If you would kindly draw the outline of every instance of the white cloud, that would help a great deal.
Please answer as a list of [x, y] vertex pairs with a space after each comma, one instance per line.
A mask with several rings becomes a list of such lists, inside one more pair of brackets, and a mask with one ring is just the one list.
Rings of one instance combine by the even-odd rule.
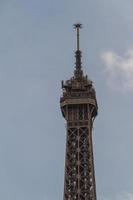
[[133, 194], [129, 193], [123, 193], [123, 194], [116, 197], [116, 200], [133, 200]]
[[112, 51], [107, 51], [103, 53], [101, 57], [104, 62], [105, 71], [104, 71], [106, 76], [108, 85], [116, 89], [118, 89], [124, 92], [127, 91], [133, 91], [133, 49], [130, 49], [132, 50], [128, 50], [123, 56], [118, 55]]
[[[133, 192], [132, 194], [130, 193], [123, 193], [121, 195], [117, 195], [114, 199], [113, 197], [113, 200], [133, 200]], [[101, 198], [101, 200], [110, 200], [112, 199], [106, 198]]]

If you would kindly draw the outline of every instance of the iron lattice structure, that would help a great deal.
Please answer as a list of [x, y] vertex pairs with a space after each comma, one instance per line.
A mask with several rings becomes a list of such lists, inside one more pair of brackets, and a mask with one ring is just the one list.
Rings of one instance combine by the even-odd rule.
[[93, 155], [92, 132], [93, 122], [97, 114], [97, 108], [98, 110], [96, 98], [95, 91], [92, 84], [92, 81], [88, 79], [88, 77], [83, 75], [81, 63], [81, 52], [79, 49], [79, 29], [81, 28], [81, 24], [76, 24], [75, 27], [77, 30], [77, 50], [75, 54], [76, 60], [76, 64], [73, 77], [65, 82], [62, 81], [63, 94], [60, 100], [60, 103], [63, 116], [67, 123], [67, 134], [66, 149], [65, 172], [64, 195], [64, 200], [96, 200], [96, 191], [95, 176]]

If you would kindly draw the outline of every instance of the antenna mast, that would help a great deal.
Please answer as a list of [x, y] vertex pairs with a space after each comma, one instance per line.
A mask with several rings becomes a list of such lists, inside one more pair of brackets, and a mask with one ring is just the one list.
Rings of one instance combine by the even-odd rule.
[[74, 27], [77, 31], [77, 51], [81, 50], [80, 49], [80, 29], [82, 28], [82, 24], [78, 23], [73, 25], [75, 26]]

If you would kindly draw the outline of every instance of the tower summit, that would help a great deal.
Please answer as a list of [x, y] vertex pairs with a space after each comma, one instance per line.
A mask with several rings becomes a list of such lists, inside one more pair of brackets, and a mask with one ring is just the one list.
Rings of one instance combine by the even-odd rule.
[[75, 76], [77, 79], [81, 77], [82, 77], [83, 72], [82, 72], [81, 68], [82, 68], [81, 58], [80, 43], [80, 37], [79, 32], [82, 27], [82, 25], [80, 24], [74, 24], [74, 27], [77, 31], [77, 49], [75, 53], [76, 60], [76, 64], [75, 69], [76, 67], [75, 72]]
[[77, 32], [77, 49], [75, 53], [76, 60], [74, 74], [70, 79], [66, 81], [62, 81], [62, 85], [63, 93], [62, 97], [60, 99], [60, 103], [62, 114], [66, 121], [67, 126], [66, 149], [65, 171], [64, 190], [64, 200], [96, 200], [96, 193], [95, 176], [93, 154], [92, 130], [94, 120], [97, 114], [97, 109], [98, 111], [96, 96], [95, 91], [92, 85], [92, 81], [88, 79], [88, 77], [84, 75], [82, 69], [81, 56], [79, 36], [79, 32], [82, 25], [80, 24], [75, 24], [74, 26]]
[[74, 24], [74, 27], [77, 31], [77, 49], [79, 52], [80, 48], [80, 42], [79, 38], [80, 40], [79, 35], [79, 31], [82, 27], [82, 24], [78, 23], [79, 24]]

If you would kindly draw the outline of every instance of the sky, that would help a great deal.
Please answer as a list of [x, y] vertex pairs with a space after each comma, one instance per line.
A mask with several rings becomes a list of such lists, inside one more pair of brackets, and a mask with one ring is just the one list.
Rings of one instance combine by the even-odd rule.
[[0, 110], [0, 199], [5, 200], [58, 200], [63, 199], [64, 175], [65, 149], [66, 135], [65, 122], [61, 114], [59, 101], [61, 94], [61, 80], [69, 79], [73, 74], [75, 60], [74, 55], [76, 44], [75, 32], [73, 28], [73, 24], [80, 21], [83, 25], [81, 32], [81, 48], [83, 55], [82, 60], [84, 73], [92, 80], [96, 90], [99, 109], [98, 115], [94, 123], [93, 138], [97, 194], [97, 200], [133, 200], [133, 175], [132, 171], [133, 167], [133, 121], [132, 117], [133, 111], [133, 16], [133, 1], [129, 0], [82, 0], [58, 0], [54, 1], [50, 0], [1, 0], [0, 3]]

